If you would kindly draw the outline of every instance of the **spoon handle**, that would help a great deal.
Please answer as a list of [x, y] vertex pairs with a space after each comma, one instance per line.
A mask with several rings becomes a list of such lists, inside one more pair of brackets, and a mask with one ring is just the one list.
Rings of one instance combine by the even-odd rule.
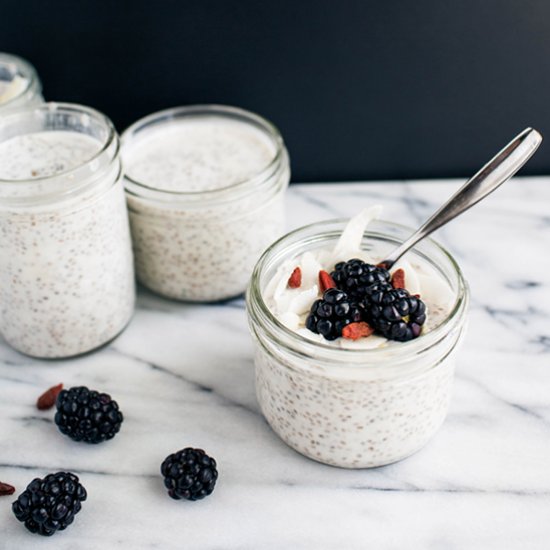
[[382, 262], [388, 269], [406, 252], [421, 240], [471, 207], [487, 196], [516, 173], [529, 159], [534, 153], [542, 141], [542, 135], [534, 129], [527, 128], [518, 135], [474, 175], [412, 235], [389, 256]]

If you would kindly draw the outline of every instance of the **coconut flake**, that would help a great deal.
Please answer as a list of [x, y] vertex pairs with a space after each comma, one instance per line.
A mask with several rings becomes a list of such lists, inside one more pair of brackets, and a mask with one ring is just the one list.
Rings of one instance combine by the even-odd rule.
[[310, 288], [317, 284], [318, 276], [319, 271], [323, 269], [322, 265], [312, 252], [309, 251], [304, 253], [301, 259], [300, 265], [302, 273], [302, 286], [305, 288]]
[[452, 290], [449, 286], [433, 268], [425, 266], [419, 267], [416, 272], [419, 283], [419, 293], [422, 300], [426, 303], [437, 304], [438, 307], [448, 310], [453, 306], [454, 296]]
[[278, 317], [280, 322], [287, 328], [293, 331], [297, 331], [300, 327], [300, 317], [296, 314], [292, 312], [285, 312]]
[[366, 208], [358, 214], [350, 219], [332, 252], [332, 261], [334, 264], [342, 261], [346, 261], [355, 256], [356, 257], [361, 254], [361, 246], [364, 233], [369, 223], [374, 220], [379, 218], [383, 208], [379, 205]]
[[289, 304], [288, 311], [300, 315], [305, 313], [309, 311], [312, 304], [318, 296], [319, 290], [317, 285], [312, 285], [314, 286], [306, 290], [301, 291], [294, 297], [292, 299]]
[[338, 342], [341, 348], [346, 349], [361, 349], [365, 350], [370, 349], [374, 349], [386, 345], [388, 341], [386, 338], [374, 334], [370, 335], [370, 336], [353, 340], [344, 338], [340, 338]]
[[315, 333], [311, 331], [306, 328], [299, 328], [296, 332], [296, 333], [305, 338], [312, 341], [320, 343], [326, 343], [327, 342], [322, 335]]

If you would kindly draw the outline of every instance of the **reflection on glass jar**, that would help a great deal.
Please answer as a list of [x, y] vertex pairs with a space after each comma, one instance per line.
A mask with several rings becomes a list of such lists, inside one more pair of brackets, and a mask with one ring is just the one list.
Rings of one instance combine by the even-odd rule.
[[3, 116], [0, 122], [0, 331], [9, 344], [21, 352], [38, 357], [66, 357], [84, 353], [100, 346], [115, 337], [127, 324], [133, 312], [135, 292], [129, 227], [122, 182], [118, 137], [110, 120], [93, 109], [76, 105], [51, 103]]
[[41, 84], [35, 69], [32, 65], [23, 59], [17, 56], [0, 52], [0, 116], [17, 109], [37, 105], [43, 101], [41, 94]]
[[126, 192], [129, 209], [137, 276], [139, 281], [154, 291], [170, 298], [191, 301], [213, 301], [234, 297], [245, 290], [254, 265], [263, 250], [284, 232], [284, 194], [290, 178], [288, 155], [279, 131], [266, 120], [252, 113], [231, 107], [207, 105], [172, 109], [151, 115], [137, 122], [122, 134]]
[[[441, 425], [447, 413], [453, 381], [457, 346], [463, 335], [467, 312], [468, 290], [457, 263], [445, 250], [429, 238], [423, 241], [406, 257], [411, 264], [437, 274], [451, 289], [453, 298], [446, 313], [432, 322], [430, 330], [410, 342], [389, 342], [384, 346], [371, 349], [349, 349], [309, 339], [285, 327], [271, 312], [266, 303], [266, 288], [283, 262], [319, 248], [333, 248], [343, 229], [344, 221], [318, 223], [290, 233], [269, 248], [256, 265], [247, 294], [247, 307], [250, 326], [255, 342], [256, 391], [261, 410], [274, 431], [290, 446], [308, 457], [327, 464], [350, 468], [377, 467], [405, 458], [425, 445]], [[372, 251], [372, 256], [381, 258], [413, 231], [390, 222], [374, 222], [364, 234], [363, 249]]]

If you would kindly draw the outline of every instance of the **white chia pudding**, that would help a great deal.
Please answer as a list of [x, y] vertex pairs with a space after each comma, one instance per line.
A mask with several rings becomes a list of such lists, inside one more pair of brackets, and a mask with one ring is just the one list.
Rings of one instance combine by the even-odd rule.
[[234, 297], [244, 291], [255, 263], [263, 250], [284, 232], [284, 192], [289, 182], [289, 161], [281, 136], [271, 124], [254, 114], [235, 108], [216, 106], [196, 106], [163, 111], [140, 120], [122, 135], [126, 188], [138, 280], [154, 291], [167, 297], [189, 301], [213, 301]]
[[[378, 206], [363, 212], [349, 222], [327, 222], [303, 228], [286, 236], [268, 250], [257, 263], [247, 295], [249, 321], [256, 344], [255, 360], [257, 397], [263, 413], [272, 428], [286, 443], [304, 455], [324, 463], [347, 468], [376, 467], [402, 459], [423, 447], [441, 425], [448, 411], [455, 365], [455, 349], [463, 333], [468, 299], [467, 287], [457, 266], [448, 254], [431, 240], [425, 240], [391, 269], [392, 274], [403, 269], [407, 290], [411, 296], [419, 295], [427, 310], [419, 336], [408, 341], [393, 341], [372, 330], [355, 339], [342, 336], [330, 341], [306, 328], [313, 304], [324, 296], [319, 271], [334, 272], [335, 264], [357, 258], [374, 266], [411, 233], [406, 228], [379, 221], [366, 225], [381, 212]], [[301, 274], [300, 285], [291, 284], [291, 276], [298, 267]]]
[[20, 57], [5, 53], [0, 53], [0, 115], [2, 115], [19, 108], [32, 106], [42, 102], [41, 89], [41, 85], [34, 67], [29, 63]]
[[8, 343], [21, 352], [35, 357], [58, 358], [79, 355], [102, 345], [117, 335], [127, 324], [133, 312], [135, 291], [129, 228], [118, 153], [118, 138], [110, 122], [97, 111], [78, 106], [49, 104], [37, 109], [0, 118], [0, 331]]

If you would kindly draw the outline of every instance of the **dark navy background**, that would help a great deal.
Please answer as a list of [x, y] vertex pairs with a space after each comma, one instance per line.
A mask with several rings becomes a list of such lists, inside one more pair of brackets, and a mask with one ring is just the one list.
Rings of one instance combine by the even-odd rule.
[[459, 176], [469, 175], [526, 125], [533, 125], [549, 138], [523, 173], [541, 174], [550, 172], [550, 2], [546, 0], [393, 0], [381, 1], [349, 0], [232, 0], [140, 0], [109, 2], [98, 0], [0, 0], [0, 50], [23, 55], [36, 66], [43, 81], [45, 98], [89, 104], [111, 116], [120, 131], [137, 118], [154, 111], [182, 104], [217, 102], [241, 106], [268, 117], [281, 129], [291, 154], [294, 181], [317, 181]]

